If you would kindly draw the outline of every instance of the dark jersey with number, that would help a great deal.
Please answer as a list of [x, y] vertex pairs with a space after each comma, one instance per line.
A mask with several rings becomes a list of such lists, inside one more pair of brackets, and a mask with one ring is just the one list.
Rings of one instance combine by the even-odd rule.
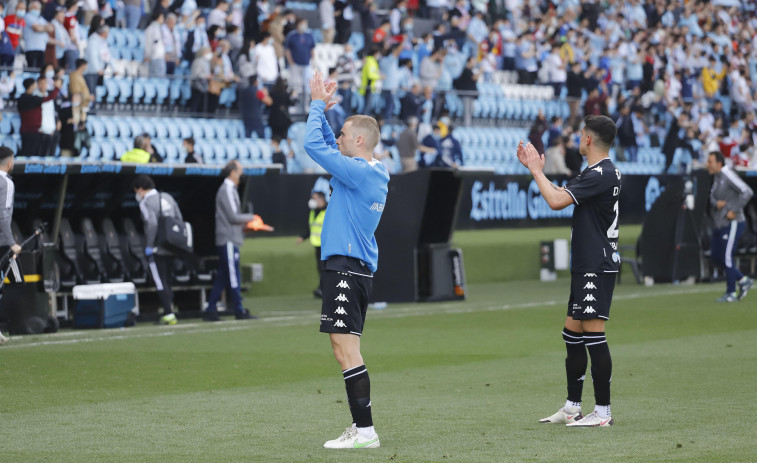
[[620, 257], [617, 251], [617, 245], [619, 233], [618, 222], [619, 204], [618, 204], [621, 187], [621, 173], [608, 157], [588, 167], [565, 185], [565, 189], [572, 196], [575, 206], [572, 220], [571, 245], [571, 272], [585, 273], [617, 272], [620, 264]]

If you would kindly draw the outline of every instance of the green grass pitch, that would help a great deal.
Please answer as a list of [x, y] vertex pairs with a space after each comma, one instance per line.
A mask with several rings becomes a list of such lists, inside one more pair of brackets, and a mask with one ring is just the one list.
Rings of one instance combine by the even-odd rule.
[[[416, 462], [632, 461], [641, 462], [680, 461], [732, 462], [757, 460], [755, 388], [757, 381], [757, 293], [734, 305], [715, 304], [724, 284], [689, 286], [660, 285], [649, 288], [628, 283], [618, 286], [607, 331], [614, 364], [612, 387], [614, 428], [574, 429], [536, 423], [564, 404], [564, 347], [560, 334], [568, 293], [567, 278], [549, 284], [532, 281], [473, 284], [465, 302], [391, 305], [383, 311], [370, 311], [362, 344], [372, 381], [374, 420], [383, 447], [358, 451], [323, 450], [322, 443], [339, 435], [350, 422], [340, 370], [330, 352], [327, 336], [317, 333], [319, 302], [306, 296], [257, 297], [246, 302], [262, 319], [211, 324], [187, 320], [174, 327], [139, 326], [123, 330], [63, 331], [53, 335], [16, 337], [0, 349], [0, 458], [4, 462], [212, 461], [297, 462], [381, 461]], [[591, 382], [586, 380], [583, 410], [590, 411], [594, 404]]]

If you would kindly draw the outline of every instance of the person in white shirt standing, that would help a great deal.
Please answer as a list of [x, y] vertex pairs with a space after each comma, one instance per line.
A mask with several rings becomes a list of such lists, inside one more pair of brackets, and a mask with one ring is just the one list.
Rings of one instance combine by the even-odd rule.
[[[42, 103], [41, 108], [42, 114], [41, 125], [39, 130], [40, 142], [39, 155], [44, 157], [49, 156], [53, 156], [55, 152], [55, 147], [53, 143], [53, 138], [56, 128], [56, 116], [54, 100], [51, 99]], [[43, 97], [47, 96], [48, 81], [46, 76], [42, 75], [37, 79], [39, 97]]]
[[229, 13], [229, 4], [224, 0], [220, 0], [217, 4], [215, 8], [209, 13], [207, 19], [207, 23], [208, 27], [215, 25], [220, 27], [225, 30], [227, 22], [231, 22], [231, 16]]
[[166, 75], [166, 49], [162, 29], [165, 20], [163, 12], [155, 12], [152, 17], [152, 21], [145, 31], [145, 36], [144, 40], [145, 46], [144, 60], [149, 66], [149, 73], [150, 77], [162, 77]]
[[265, 85], [269, 87], [275, 83], [279, 75], [278, 62], [275, 50], [273, 37], [267, 32], [263, 32], [259, 43], [253, 48], [253, 55], [256, 69], [256, 73], [260, 81]]
[[168, 75], [173, 75], [176, 67], [181, 62], [181, 57], [182, 41], [180, 40], [178, 31], [176, 27], [177, 17], [174, 13], [169, 13], [166, 17], [164, 22], [161, 27], [161, 32], [163, 36], [163, 41], [165, 49], [166, 73]]

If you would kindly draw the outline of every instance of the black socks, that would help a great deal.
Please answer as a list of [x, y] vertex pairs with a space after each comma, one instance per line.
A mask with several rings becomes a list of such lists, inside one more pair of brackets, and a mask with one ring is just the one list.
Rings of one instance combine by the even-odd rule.
[[370, 389], [370, 379], [365, 365], [362, 365], [343, 371], [349, 406], [356, 427], [361, 428], [373, 426], [371, 410]]

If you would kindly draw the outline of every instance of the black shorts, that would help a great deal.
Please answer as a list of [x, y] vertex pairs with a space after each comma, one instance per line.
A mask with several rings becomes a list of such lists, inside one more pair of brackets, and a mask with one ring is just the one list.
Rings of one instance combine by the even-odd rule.
[[353, 334], [358, 336], [362, 335], [368, 303], [372, 288], [372, 276], [363, 276], [354, 272], [324, 269], [322, 279], [322, 292], [323, 296], [320, 328], [320, 332], [329, 333], [336, 333]]
[[609, 314], [617, 273], [572, 273], [571, 286], [571, 293], [569, 298], [567, 315], [575, 320], [598, 319], [609, 320]]

